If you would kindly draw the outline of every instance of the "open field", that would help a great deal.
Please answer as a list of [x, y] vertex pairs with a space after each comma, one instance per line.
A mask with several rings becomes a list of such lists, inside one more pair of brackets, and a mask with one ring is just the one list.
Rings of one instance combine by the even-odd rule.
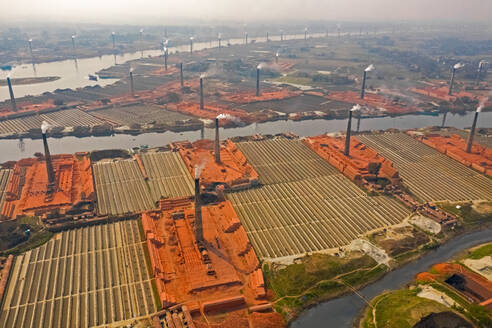
[[142, 104], [140, 105], [136, 105], [110, 108], [91, 112], [96, 116], [113, 122], [117, 122], [122, 125], [143, 124], [157, 123], [158, 124], [170, 124], [176, 121], [190, 119], [191, 117], [174, 111], [170, 111], [155, 105], [150, 105]]
[[267, 185], [260, 188], [227, 194], [231, 201], [260, 257], [267, 258], [276, 258], [303, 254], [343, 246], [367, 232], [379, 228], [399, 223], [411, 213], [404, 205], [393, 199], [384, 196], [370, 197], [347, 178], [298, 140], [274, 139], [266, 141], [239, 143], [239, 147]]
[[133, 158], [128, 160], [121, 160], [112, 162], [98, 162], [93, 164], [94, 177], [97, 199], [97, 203], [98, 213], [102, 215], [108, 214], [117, 215], [139, 212], [146, 210], [153, 209], [155, 205], [141, 171], [137, 163]]
[[139, 155], [141, 158], [147, 174], [149, 178], [148, 183], [150, 190], [151, 197], [154, 202], [158, 201], [161, 197], [170, 198], [175, 198], [179, 197], [190, 196], [194, 194], [194, 182], [178, 152], [160, 152], [158, 153], [146, 153]]
[[88, 227], [63, 232], [44, 245], [17, 257], [13, 266], [12, 273], [2, 305], [0, 316], [0, 327], [84, 327], [101, 325], [146, 315], [156, 310], [152, 291], [151, 280], [145, 261], [144, 250], [145, 245], [141, 239], [136, 219], [114, 223]]
[[290, 140], [281, 138], [255, 142], [257, 141], [237, 143], [238, 147], [252, 165], [259, 175], [261, 183], [268, 184], [286, 182], [323, 176], [339, 174], [339, 171], [306, 146], [299, 140]]
[[12, 170], [8, 169], [3, 169], [1, 170], [0, 171], [0, 209], [2, 208], [5, 200], [5, 190], [7, 186], [7, 184], [9, 180], [10, 175], [12, 172]]
[[70, 127], [77, 126], [91, 126], [103, 124], [103, 121], [84, 112], [77, 109], [68, 109], [44, 114], [28, 116], [23, 118], [18, 118], [0, 121], [0, 134], [26, 132], [32, 129], [40, 129], [41, 123], [46, 120], [52, 126]]
[[383, 156], [391, 160], [399, 171], [405, 185], [422, 201], [441, 201], [492, 200], [492, 180], [479, 173], [444, 155], [426, 145], [403, 133], [385, 133], [383, 134], [376, 134], [358, 135], [359, 140], [377, 151]]

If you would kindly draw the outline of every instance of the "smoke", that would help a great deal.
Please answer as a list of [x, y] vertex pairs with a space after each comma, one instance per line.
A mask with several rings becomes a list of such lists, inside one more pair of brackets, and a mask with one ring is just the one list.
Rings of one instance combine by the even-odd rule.
[[361, 108], [362, 107], [358, 104], [355, 105], [349, 110], [353, 112], [354, 111], [359, 111]]
[[371, 64], [364, 70], [367, 72], [373, 71], [375, 68], [373, 64]]
[[201, 174], [201, 173], [207, 162], [207, 160], [206, 159], [202, 159], [202, 160], [199, 164], [195, 165], [194, 169], [195, 173], [195, 179], [200, 178]]
[[194, 39], [193, 35], [192, 37], [191, 35], [190, 40], [193, 41]]
[[240, 119], [237, 117], [233, 116], [229, 114], [223, 113], [220, 114], [215, 118], [220, 119], [225, 119], [236, 122], [240, 122]]
[[140, 28], [140, 33], [143, 33], [144, 31], [143, 27], [141, 30]]
[[41, 130], [43, 134], [46, 134], [47, 130], [52, 126], [48, 123], [49, 122], [43, 121], [41, 125]]
[[129, 71], [131, 74], [134, 70], [134, 68], [132, 67], [130, 67]]
[[483, 99], [480, 99], [479, 105], [476, 110], [476, 112], [480, 113], [482, 110], [484, 108], [486, 99], [485, 98], [481, 98]]
[[116, 33], [113, 31], [111, 34], [114, 36]]
[[167, 46], [169, 42], [169, 40], [167, 39], [163, 42], [164, 44], [165, 45]]
[[221, 39], [222, 38], [222, 34], [220, 33], [218, 33], [218, 39]]
[[208, 75], [206, 73], [202, 73], [200, 76], [200, 79], [202, 79], [206, 77]]
[[279, 57], [279, 52], [277, 51], [275, 55], [277, 57]]
[[260, 70], [266, 67], [267, 67], [268, 64], [264, 62], [261, 63], [257, 65], [257, 69], [261, 69]]
[[456, 70], [461, 68], [465, 66], [463, 63], [458, 63], [456, 64], [452, 67]]
[[27, 41], [30, 43], [34, 40], [31, 38]]
[[72, 35], [71, 38], [74, 39], [76, 38], [76, 35]]

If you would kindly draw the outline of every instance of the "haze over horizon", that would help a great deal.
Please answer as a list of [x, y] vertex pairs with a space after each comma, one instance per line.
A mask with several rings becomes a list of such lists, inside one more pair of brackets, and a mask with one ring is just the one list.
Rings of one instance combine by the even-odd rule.
[[252, 21], [295, 21], [306, 20], [371, 21], [388, 22], [401, 20], [418, 21], [426, 21], [489, 22], [492, 9], [492, 1], [488, 0], [412, 0], [404, 2], [389, 0], [283, 0], [260, 0], [256, 1], [236, 0], [210, 0], [206, 1], [194, 0], [168, 1], [150, 0], [64, 0], [18, 0], [16, 1], [1, 1], [0, 6], [0, 18], [3, 23], [26, 21], [49, 22], [111, 23], [150, 24], [178, 23], [182, 20], [194, 20]]

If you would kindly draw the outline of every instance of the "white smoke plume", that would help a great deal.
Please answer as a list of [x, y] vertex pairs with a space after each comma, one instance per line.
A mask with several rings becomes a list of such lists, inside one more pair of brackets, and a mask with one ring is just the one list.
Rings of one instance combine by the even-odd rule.
[[221, 39], [222, 38], [222, 34], [220, 33], [218, 33], [218, 39]]
[[72, 35], [71, 38], [74, 39], [76, 38], [76, 35]]
[[193, 41], [194, 39], [193, 35], [192, 37], [191, 35], [190, 40]]
[[260, 70], [266, 67], [267, 67], [267, 63], [263, 62], [257, 65], [257, 69], [261, 69]]
[[49, 122], [43, 121], [41, 125], [41, 130], [43, 134], [46, 134], [47, 130], [52, 126], [48, 123]]
[[131, 74], [134, 70], [134, 68], [132, 67], [130, 67], [129, 71]]
[[476, 110], [476, 112], [480, 113], [482, 110], [484, 108], [486, 99], [484, 98], [482, 98], [481, 100], [480, 98], [479, 105]]
[[206, 73], [202, 73], [200, 76], [201, 79], [205, 78], [207, 75]]
[[361, 108], [362, 107], [358, 104], [355, 105], [349, 110], [353, 112], [354, 111], [359, 111]]
[[367, 72], [373, 71], [375, 68], [373, 64], [371, 64], [364, 70]]
[[215, 118], [220, 119], [225, 119], [236, 122], [240, 122], [240, 119], [237, 117], [233, 116], [229, 114], [223, 113], [220, 114]]
[[452, 67], [456, 70], [461, 68], [465, 66], [463, 63], [458, 63], [456, 64]]
[[199, 164], [195, 165], [194, 169], [195, 173], [195, 179], [200, 178], [201, 174], [201, 173], [207, 162], [205, 159], [202, 159], [202, 160]]
[[140, 28], [140, 33], [143, 33], [144, 31], [143, 27], [141, 30]]
[[277, 51], [275, 55], [277, 57], [279, 57], [279, 52]]
[[33, 39], [31, 38], [27, 41], [30, 43], [32, 43]]

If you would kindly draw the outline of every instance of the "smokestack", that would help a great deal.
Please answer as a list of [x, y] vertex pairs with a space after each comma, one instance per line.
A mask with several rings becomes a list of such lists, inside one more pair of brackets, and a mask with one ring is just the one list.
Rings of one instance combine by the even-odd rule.
[[215, 120], [215, 160], [218, 165], [221, 161], [220, 156], [220, 148], [219, 129], [219, 119], [218, 116]]
[[46, 133], [49, 126], [44, 120], [41, 126], [42, 136], [44, 148], [46, 165], [48, 179], [47, 192], [49, 194], [54, 191], [55, 182], [55, 178], [53, 166], [51, 157], [48, 146]]
[[166, 72], [168, 69], [168, 50], [166, 47], [164, 51], [165, 67]]
[[452, 96], [452, 92], [454, 81], [456, 69], [454, 68], [453, 67], [452, 71], [450, 83], [449, 88], [448, 95]]
[[181, 61], [180, 66], [180, 79], [181, 89], [185, 88], [184, 87], [184, 83], [183, 70], [183, 64]]
[[278, 64], [279, 54], [279, 52], [277, 52], [275, 56], [275, 60], [276, 64]]
[[284, 34], [282, 29], [280, 32], [280, 39], [282, 42], [284, 38]]
[[446, 118], [448, 113], [448, 111], [445, 111], [443, 117], [442, 123], [441, 126], [442, 128], [445, 127]]
[[481, 104], [477, 109], [475, 113], [474, 118], [471, 129], [467, 144], [466, 152], [469, 153], [471, 152], [473, 143], [474, 134], [475, 134], [476, 125], [478, 118], [478, 114], [481, 112], [482, 106]]
[[260, 67], [257, 67], [256, 74], [256, 97], [259, 97], [260, 95]]
[[193, 54], [193, 37], [190, 37], [190, 54]]
[[203, 77], [200, 77], [200, 109], [203, 110], [204, 108], [204, 103], [203, 86]]
[[201, 245], [203, 241], [203, 228], [202, 224], [201, 203], [200, 194], [199, 173], [199, 169], [195, 167], [195, 222], [194, 226], [195, 230], [195, 237], [197, 244], [197, 245]]
[[267, 30], [266, 35], [266, 41], [269, 42], [269, 33]]
[[352, 112], [352, 108], [349, 112], [349, 116], [348, 121], [346, 134], [345, 147], [344, 154], [347, 156], [349, 156], [350, 148], [350, 142], [351, 130]]
[[483, 60], [479, 62], [477, 74], [476, 81], [476, 83], [474, 84], [478, 85], [481, 78], [481, 75], [484, 68], [487, 64], [487, 62], [483, 61]]
[[248, 44], [248, 32], [245, 32], [245, 44]]
[[31, 57], [33, 62], [34, 62], [34, 59], [32, 47], [32, 41], [34, 40], [30, 39], [28, 40], [28, 44], [30, 52]]
[[451, 96], [453, 91], [453, 87], [455, 75], [456, 71], [461, 68], [464, 67], [464, 64], [460, 63], [458, 63], [453, 66], [452, 72], [449, 89], [448, 94], [449, 95]]
[[307, 41], [307, 34], [308, 30], [307, 26], [304, 30], [304, 40]]
[[361, 92], [360, 98], [363, 99], [364, 99], [365, 91], [366, 77], [367, 73], [365, 70], [363, 74], [363, 79], [362, 83]]
[[111, 37], [112, 35], [112, 42], [113, 50], [115, 50], [115, 32], [112, 32]]
[[133, 72], [131, 69], [129, 74], [130, 76], [130, 92], [133, 98], [134, 97], [135, 97], [134, 83]]
[[73, 48], [73, 49], [75, 53], [75, 37], [77, 36], [73, 35], [71, 36]]
[[219, 32], [218, 37], [218, 48], [221, 49], [221, 35]]
[[10, 77], [7, 77], [7, 82], [10, 96], [12, 109], [13, 111], [17, 111], [17, 108], [15, 99], [11, 82]]

